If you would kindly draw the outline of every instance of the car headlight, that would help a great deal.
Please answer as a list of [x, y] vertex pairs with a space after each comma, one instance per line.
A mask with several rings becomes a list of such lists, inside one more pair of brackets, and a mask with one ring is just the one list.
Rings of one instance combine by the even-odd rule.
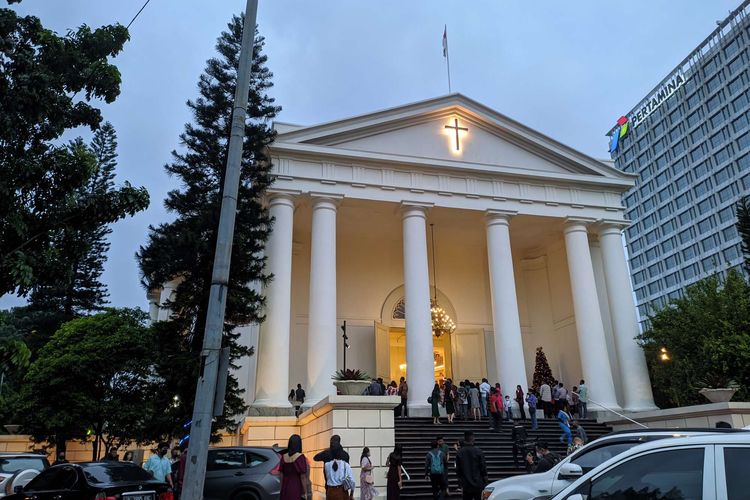
[[489, 499], [491, 496], [494, 490], [494, 487], [489, 486], [484, 489], [482, 493], [482, 499], [485, 500]]

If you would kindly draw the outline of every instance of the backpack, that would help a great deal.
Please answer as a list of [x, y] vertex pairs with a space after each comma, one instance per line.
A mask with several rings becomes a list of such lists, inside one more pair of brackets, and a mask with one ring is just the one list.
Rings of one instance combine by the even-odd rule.
[[442, 452], [438, 451], [437, 453], [429, 452], [431, 458], [430, 471], [431, 474], [442, 475], [444, 471], [444, 466], [442, 456]]

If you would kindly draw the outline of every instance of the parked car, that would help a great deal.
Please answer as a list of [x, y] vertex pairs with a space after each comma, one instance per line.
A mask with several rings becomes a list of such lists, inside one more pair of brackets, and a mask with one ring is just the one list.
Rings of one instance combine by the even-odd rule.
[[137, 465], [126, 462], [88, 462], [55, 465], [41, 472], [25, 486], [16, 488], [16, 492], [4, 500], [161, 500], [169, 487], [166, 483], [153, 479], [149, 473]]
[[608, 434], [593, 441], [569, 456], [562, 458], [558, 464], [547, 472], [515, 476], [490, 483], [484, 490], [483, 498], [489, 500], [521, 500], [549, 498], [564, 489], [577, 479], [609, 459], [643, 443], [670, 438], [719, 433], [740, 433], [750, 435], [747, 431], [732, 429], [694, 428], [696, 429], [643, 429], [622, 431]]
[[580, 478], [555, 496], [553, 500], [593, 500], [619, 498], [734, 500], [744, 500], [750, 496], [750, 475], [747, 468], [750, 463], [750, 434], [742, 432], [698, 435], [682, 438], [661, 440], [637, 446], [605, 462]]
[[208, 449], [207, 468], [204, 486], [204, 500], [269, 500], [278, 498], [280, 491], [280, 455], [284, 450], [277, 447], [224, 447]]
[[26, 484], [36, 475], [50, 466], [48, 460], [44, 455], [32, 453], [0, 453], [0, 498], [13, 493], [14, 486], [22, 486]]

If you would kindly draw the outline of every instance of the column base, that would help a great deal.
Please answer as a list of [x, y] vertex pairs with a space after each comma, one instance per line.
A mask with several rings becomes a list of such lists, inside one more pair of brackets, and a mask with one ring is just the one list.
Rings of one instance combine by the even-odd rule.
[[626, 407], [624, 410], [629, 413], [635, 413], [652, 411], [656, 411], [660, 409], [656, 405], [652, 404], [645, 404], [641, 405], [638, 405], [630, 407]]
[[432, 409], [431, 405], [424, 403], [407, 403], [409, 413], [409, 417], [432, 417]]
[[267, 399], [259, 399], [254, 401], [247, 412], [247, 416], [295, 416], [295, 407], [287, 400], [282, 401]]

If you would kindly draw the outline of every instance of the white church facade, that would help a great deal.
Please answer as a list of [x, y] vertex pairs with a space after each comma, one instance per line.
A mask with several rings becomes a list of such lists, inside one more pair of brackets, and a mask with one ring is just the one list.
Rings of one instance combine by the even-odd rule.
[[[344, 350], [340, 326], [346, 321], [348, 338], [345, 364], [388, 382], [405, 376], [409, 384], [409, 406], [412, 414], [427, 414], [427, 399], [437, 379], [500, 381], [504, 393], [531, 386], [537, 347], [543, 347], [556, 378], [571, 386], [585, 378], [591, 399], [613, 409], [640, 411], [655, 408], [643, 352], [635, 338], [639, 332], [621, 233], [627, 225], [620, 195], [634, 184], [636, 178], [566, 146], [458, 93], [446, 96], [313, 126], [275, 124], [278, 135], [270, 149], [276, 181], [268, 193], [268, 208], [276, 221], [265, 251], [273, 281], [266, 287], [266, 320], [262, 325], [244, 328], [243, 339], [257, 351], [238, 371], [253, 416], [291, 415], [288, 393], [298, 382], [306, 389], [308, 407], [337, 394], [331, 377], [343, 364]], [[432, 334], [431, 306], [435, 301], [455, 322], [455, 331], [437, 337]], [[153, 317], [169, 314], [157, 307], [171, 292], [169, 286], [151, 298]]]
[[[636, 178], [559, 143], [459, 93], [314, 126], [276, 125], [278, 136], [271, 149], [276, 180], [267, 197], [275, 225], [266, 249], [269, 270], [275, 277], [265, 291], [267, 301], [266, 320], [248, 340], [258, 346], [255, 358], [245, 369], [254, 414], [282, 414], [289, 409], [288, 391], [299, 382], [306, 389], [309, 406], [336, 393], [330, 377], [342, 366], [343, 346], [340, 327], [346, 320], [348, 336], [347, 365], [388, 381], [408, 378], [410, 410], [422, 413], [434, 382], [441, 378], [500, 381], [504, 392], [531, 385], [536, 347], [543, 347], [556, 377], [570, 385], [586, 378], [591, 398], [609, 407], [634, 411], [654, 408], [644, 355], [636, 340], [638, 326], [620, 232], [627, 225], [620, 195], [632, 186]], [[453, 333], [434, 337], [431, 326], [431, 300], [436, 300], [456, 324]]]

